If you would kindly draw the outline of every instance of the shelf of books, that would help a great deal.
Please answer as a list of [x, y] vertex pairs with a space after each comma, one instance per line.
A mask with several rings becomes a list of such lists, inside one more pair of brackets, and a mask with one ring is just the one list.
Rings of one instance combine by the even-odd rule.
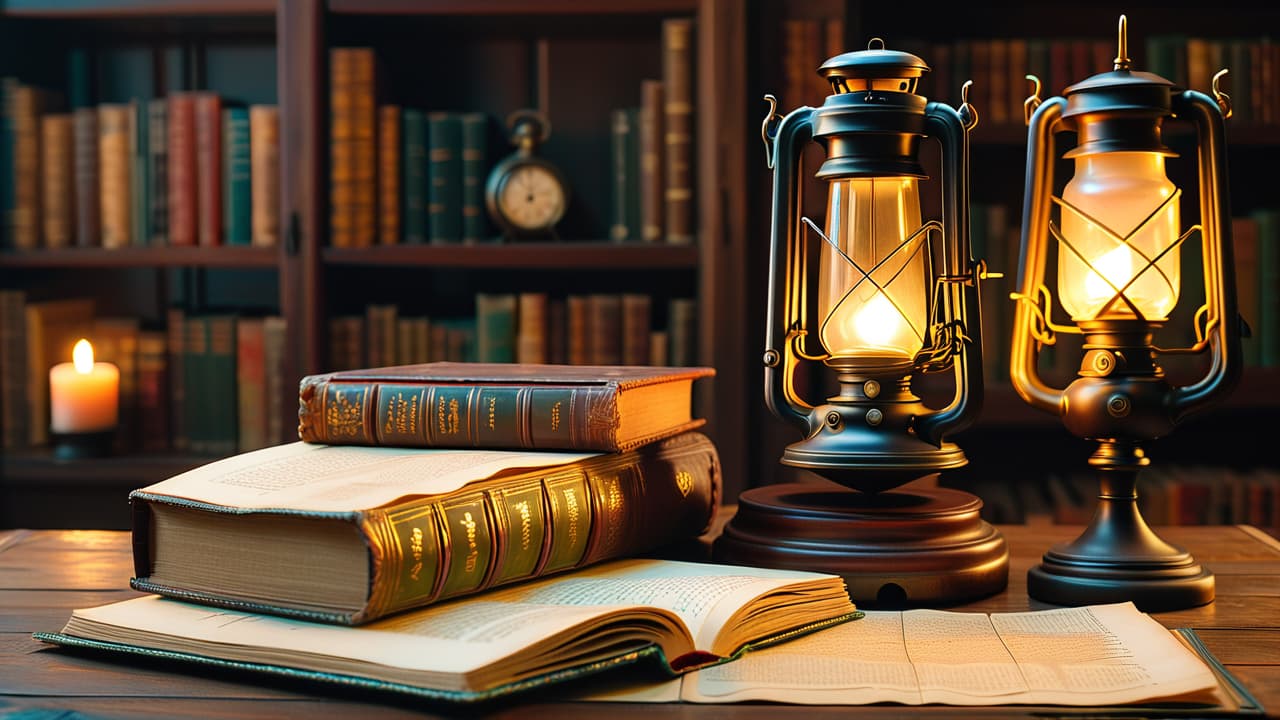
[[335, 265], [413, 266], [480, 269], [491, 268], [632, 270], [637, 269], [695, 269], [699, 261], [698, 248], [691, 246], [677, 246], [662, 244], [622, 244], [605, 241], [563, 241], [559, 242], [520, 242], [477, 245], [415, 245], [401, 244], [368, 248], [326, 248], [322, 255], [325, 263]]
[[203, 248], [163, 247], [126, 247], [111, 249], [95, 247], [73, 248], [43, 248], [32, 250], [7, 250], [0, 253], [0, 267], [25, 268], [167, 268], [171, 267], [242, 268], [276, 268], [279, 261], [278, 252], [275, 248], [226, 246], [212, 253]]
[[72, 0], [64, 2], [50, 2], [46, 0], [6, 0], [0, 11], [0, 15], [47, 18], [128, 18], [166, 16], [174, 17], [193, 16], [228, 16], [273, 15], [276, 9], [277, 0]]

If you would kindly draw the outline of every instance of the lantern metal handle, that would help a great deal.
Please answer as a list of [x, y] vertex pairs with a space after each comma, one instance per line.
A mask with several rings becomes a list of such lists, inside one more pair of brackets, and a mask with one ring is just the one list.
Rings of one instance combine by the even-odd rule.
[[[796, 425], [808, 433], [811, 405], [800, 398], [795, 389], [795, 373], [800, 360], [794, 335], [803, 331], [806, 314], [806, 256], [801, 218], [803, 203], [803, 184], [800, 179], [803, 151], [813, 137], [812, 108], [805, 106], [788, 113], [777, 125], [773, 135], [773, 188], [768, 277], [769, 293], [766, 311], [766, 338], [763, 359], [765, 374], [764, 398], [767, 406], [778, 418]], [[770, 117], [776, 115], [771, 105]]]
[[1208, 406], [1231, 391], [1240, 380], [1242, 365], [1230, 218], [1223, 120], [1226, 113], [1219, 103], [1200, 92], [1188, 90], [1173, 96], [1172, 110], [1178, 117], [1190, 119], [1198, 131], [1197, 160], [1200, 213], [1204, 252], [1204, 280], [1207, 314], [1206, 322], [1211, 359], [1210, 366], [1203, 378], [1192, 384], [1174, 388], [1170, 403], [1175, 421], [1180, 421], [1187, 416]]
[[1066, 101], [1063, 97], [1054, 97], [1040, 103], [1030, 118], [1028, 133], [1027, 169], [1028, 180], [1024, 197], [1022, 227], [1022, 240], [1018, 269], [1017, 291], [1011, 295], [1016, 300], [1011, 342], [1010, 378], [1015, 391], [1031, 406], [1053, 414], [1059, 414], [1065, 390], [1052, 387], [1043, 380], [1037, 369], [1038, 341], [1036, 337], [1043, 329], [1036, 322], [1047, 322], [1049, 307], [1040, 308], [1036, 301], [1041, 297], [1048, 244], [1054, 164], [1056, 153], [1055, 133], [1059, 130]]
[[[937, 275], [940, 283], [941, 319], [944, 330], [955, 334], [963, 348], [952, 364], [955, 389], [951, 402], [940, 410], [917, 417], [914, 426], [918, 436], [936, 446], [941, 446], [945, 435], [962, 430], [974, 421], [981, 409], [983, 387], [978, 267], [972, 258], [969, 231], [969, 160], [968, 129], [972, 126], [960, 112], [943, 103], [931, 102], [926, 107], [925, 128], [928, 136], [937, 138], [942, 147], [941, 168], [943, 247], [941, 271]], [[976, 122], [976, 112], [971, 117]]]

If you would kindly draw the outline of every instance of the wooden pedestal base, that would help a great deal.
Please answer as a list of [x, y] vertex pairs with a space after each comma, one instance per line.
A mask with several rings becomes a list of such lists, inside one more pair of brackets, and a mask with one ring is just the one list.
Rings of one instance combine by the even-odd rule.
[[747, 490], [740, 495], [738, 511], [714, 546], [713, 556], [721, 562], [839, 574], [845, 579], [851, 598], [862, 607], [907, 607], [955, 604], [1003, 591], [1008, 579], [1008, 548], [1002, 536], [978, 515], [983, 502], [973, 495], [953, 489], [903, 490], [869, 494], [823, 482], [782, 484]]

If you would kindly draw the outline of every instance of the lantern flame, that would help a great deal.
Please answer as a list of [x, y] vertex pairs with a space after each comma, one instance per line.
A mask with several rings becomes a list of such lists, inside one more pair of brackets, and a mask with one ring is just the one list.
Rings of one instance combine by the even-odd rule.
[[854, 329], [859, 339], [867, 345], [875, 347], [885, 347], [890, 345], [901, 329], [902, 321], [899, 312], [885, 296], [883, 292], [878, 292], [858, 310], [853, 319]]
[[81, 338], [75, 345], [73, 349], [73, 363], [76, 371], [80, 374], [89, 374], [92, 370], [94, 366], [94, 355], [92, 346], [87, 339]]

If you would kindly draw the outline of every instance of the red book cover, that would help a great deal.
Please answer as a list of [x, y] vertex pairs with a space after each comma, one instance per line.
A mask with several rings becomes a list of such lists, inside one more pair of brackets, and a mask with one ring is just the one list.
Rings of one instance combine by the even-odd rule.
[[198, 93], [195, 98], [196, 176], [197, 198], [197, 244], [204, 246], [215, 246], [222, 244], [222, 182], [221, 173], [222, 151], [222, 105], [220, 97], [212, 93]]
[[195, 97], [188, 93], [177, 93], [169, 97], [169, 174], [169, 244], [176, 246], [192, 246], [196, 244], [197, 226]]

